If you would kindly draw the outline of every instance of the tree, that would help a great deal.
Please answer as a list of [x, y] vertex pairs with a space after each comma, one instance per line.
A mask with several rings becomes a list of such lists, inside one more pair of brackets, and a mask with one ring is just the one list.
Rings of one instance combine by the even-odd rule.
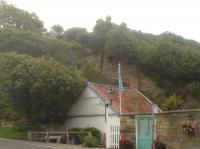
[[48, 123], [51, 122], [61, 122], [65, 120], [69, 108], [72, 104], [77, 98], [79, 96], [85, 85], [85, 79], [82, 75], [81, 72], [76, 69], [65, 66], [57, 62], [51, 58], [33, 58], [29, 56], [25, 55], [21, 55], [14, 53], [6, 53], [4, 54], [0, 54], [0, 69], [1, 73], [0, 80], [1, 84], [3, 84], [6, 91], [9, 96], [14, 104], [17, 112], [21, 115], [30, 120], [34, 122]]
[[103, 68], [106, 48], [106, 43], [108, 36], [109, 32], [112, 28], [111, 17], [109, 16], [107, 16], [105, 21], [101, 19], [100, 19], [96, 21], [96, 24], [93, 30], [93, 36], [95, 44], [94, 43], [95, 47], [94, 47], [97, 51], [97, 53], [100, 53], [100, 62], [101, 66], [100, 70], [102, 73]]
[[8, 5], [6, 2], [1, 0], [0, 3], [0, 28], [16, 28], [22, 30], [30, 31], [42, 34], [45, 30], [43, 26], [43, 24], [41, 20], [39, 20], [38, 16], [34, 13], [30, 13], [21, 9], [17, 8], [12, 5]]
[[76, 42], [80, 43], [78, 44], [84, 45], [84, 46], [88, 44], [88, 42], [89, 34], [85, 28], [81, 28], [75, 27], [73, 28], [71, 28], [64, 32], [64, 41], [69, 42], [74, 42], [72, 41]]
[[0, 91], [0, 119], [10, 120], [11, 121], [19, 119], [19, 116], [14, 109], [14, 107], [12, 101], [10, 99], [8, 94], [1, 88]]
[[51, 27], [51, 31], [50, 32], [58, 38], [62, 38], [64, 33], [64, 30], [62, 26], [58, 25], [55, 25]]
[[106, 43], [106, 48], [108, 49], [108, 53], [110, 60], [118, 63], [120, 61], [128, 62], [132, 61], [133, 57], [131, 56], [131, 52], [134, 48], [133, 44], [131, 40], [129, 31], [125, 23], [123, 23], [119, 25], [114, 25], [116, 26], [112, 28], [108, 35]]
[[66, 43], [61, 40], [53, 38], [47, 38], [35, 33], [21, 30], [9, 29], [0, 29], [0, 52], [15, 52], [23, 54], [27, 54], [32, 56], [35, 57], [47, 56], [52, 57], [56, 60], [63, 64], [70, 65], [76, 65], [76, 63], [81, 57], [78, 56], [82, 54], [82, 53], [87, 54], [87, 49], [82, 47], [82, 46], [77, 43], [75, 44]]

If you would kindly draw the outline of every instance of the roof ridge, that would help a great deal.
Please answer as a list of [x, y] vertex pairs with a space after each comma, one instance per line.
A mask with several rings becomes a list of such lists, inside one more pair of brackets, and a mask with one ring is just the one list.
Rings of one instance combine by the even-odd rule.
[[[91, 82], [88, 81], [87, 83], [92, 85], [96, 85], [108, 87], [114, 87], [119, 88], [119, 86], [117, 85], [113, 85], [103, 84]], [[129, 89], [139, 91], [138, 89], [125, 86], [124, 85], [124, 89], [128, 89], [131, 90]]]
[[119, 87], [116, 85], [111, 85], [98, 83], [91, 82], [87, 82], [87, 83], [96, 85], [107, 86], [105, 87], [109, 86], [108, 87], [112, 86], [115, 87]]

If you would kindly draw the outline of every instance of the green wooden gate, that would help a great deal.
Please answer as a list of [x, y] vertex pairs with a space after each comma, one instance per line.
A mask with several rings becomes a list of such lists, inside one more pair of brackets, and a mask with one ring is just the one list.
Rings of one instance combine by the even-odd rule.
[[138, 116], [140, 117], [136, 117], [136, 125], [137, 141], [137, 149], [152, 149], [152, 123], [153, 125], [152, 121], [152, 117], [148, 116]]

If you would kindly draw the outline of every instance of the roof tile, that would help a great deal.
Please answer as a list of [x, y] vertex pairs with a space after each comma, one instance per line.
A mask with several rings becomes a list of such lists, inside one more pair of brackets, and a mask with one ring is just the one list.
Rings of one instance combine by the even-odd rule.
[[[129, 113], [151, 113], [152, 109], [152, 103], [149, 101], [143, 96], [141, 94], [137, 89], [129, 88], [124, 88], [126, 89], [122, 92], [121, 105], [121, 110], [122, 114]], [[115, 94], [113, 99], [112, 100], [112, 107], [118, 111], [119, 112], [119, 91], [117, 86], [107, 85], [97, 84], [89, 82], [90, 86], [105, 100], [108, 101], [108, 92], [110, 91], [111, 87]]]

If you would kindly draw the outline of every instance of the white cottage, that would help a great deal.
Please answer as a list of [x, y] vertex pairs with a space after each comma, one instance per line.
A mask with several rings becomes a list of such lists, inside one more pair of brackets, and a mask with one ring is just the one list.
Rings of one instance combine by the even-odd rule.
[[[106, 133], [106, 124], [105, 119], [106, 121], [105, 114], [105, 103], [106, 103], [110, 102], [107, 97], [100, 95], [100, 94], [96, 88], [97, 84], [88, 82], [87, 86], [83, 92], [78, 100], [73, 104], [68, 113], [68, 117], [66, 121], [66, 128], [68, 129], [76, 127], [82, 127], [80, 128], [89, 127], [95, 127], [99, 129], [102, 133]], [[109, 115], [116, 116], [118, 115], [118, 111], [113, 108], [112, 106], [108, 106], [107, 109]], [[108, 85], [107, 87], [113, 87]]]
[[[71, 107], [68, 113], [68, 117], [66, 121], [66, 128], [68, 129], [76, 127], [95, 127], [99, 129], [104, 133], [106, 132], [106, 128], [105, 115], [106, 111], [105, 106], [106, 103], [112, 103], [112, 105], [108, 106], [107, 109], [109, 116], [115, 117], [119, 116], [119, 105], [118, 88], [117, 86], [109, 85], [105, 85], [88, 82], [87, 86], [83, 92], [80, 97]], [[140, 92], [136, 89], [130, 88], [125, 88], [125, 90], [122, 94], [122, 101], [121, 106], [122, 114], [139, 113], [151, 113], [152, 102], [148, 99]], [[112, 101], [108, 98], [108, 93], [112, 90], [114, 94]]]
[[[68, 115], [68, 119], [67, 119], [65, 124], [67, 129], [78, 127], [84, 128], [85, 127], [95, 127], [101, 130], [102, 133], [106, 134], [106, 142], [106, 146], [109, 148], [115, 148], [119, 147], [119, 132], [121, 136], [122, 135], [127, 136], [136, 147], [137, 149], [141, 149], [143, 145], [145, 148], [143, 149], [150, 149], [152, 142], [152, 119], [151, 115], [152, 111], [152, 102], [147, 98], [138, 90], [134, 88], [125, 88], [121, 95], [121, 114], [119, 114], [120, 109], [119, 98], [119, 93], [118, 86], [97, 84], [89, 82], [87, 86], [78, 100], [74, 103], [69, 111]], [[105, 118], [105, 114], [107, 109], [108, 113], [109, 121], [106, 126]], [[108, 96], [111, 90], [113, 94], [112, 99]], [[113, 134], [116, 129], [117, 139]], [[110, 107], [109, 105], [106, 109], [105, 105], [109, 103]], [[114, 125], [117, 123], [119, 125]], [[144, 136], [142, 135], [147, 134]]]

